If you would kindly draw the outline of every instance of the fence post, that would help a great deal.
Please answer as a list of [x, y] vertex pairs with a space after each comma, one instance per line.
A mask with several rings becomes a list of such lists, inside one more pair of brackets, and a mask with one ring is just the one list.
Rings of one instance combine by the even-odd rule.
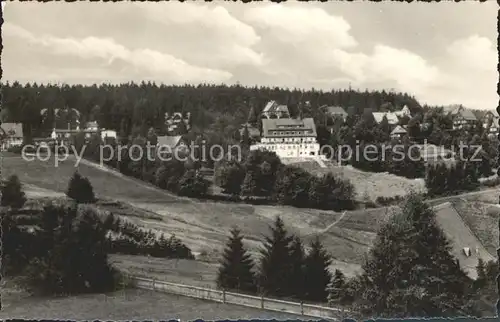
[[227, 290], [223, 289], [223, 303], [226, 303], [226, 291]]
[[301, 315], [304, 315], [303, 302], [302, 300], [300, 303]]
[[261, 308], [264, 309], [264, 297], [265, 296], [261, 295]]

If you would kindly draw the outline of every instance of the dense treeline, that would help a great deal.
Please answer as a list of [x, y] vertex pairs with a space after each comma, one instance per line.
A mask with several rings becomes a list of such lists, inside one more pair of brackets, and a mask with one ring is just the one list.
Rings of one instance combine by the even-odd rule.
[[223, 192], [235, 196], [254, 196], [265, 197], [279, 204], [322, 209], [337, 210], [351, 209], [355, 206], [354, 201], [354, 187], [348, 180], [337, 177], [330, 173], [320, 177], [315, 176], [300, 168], [283, 164], [274, 152], [254, 150], [250, 152], [243, 163], [236, 160], [223, 160], [216, 165], [215, 176], [215, 183], [222, 188]]
[[389, 317], [441, 317], [464, 316], [487, 316], [494, 313], [495, 281], [498, 269], [496, 263], [479, 261], [477, 269], [479, 278], [473, 281], [462, 269], [451, 253], [450, 243], [437, 223], [434, 211], [419, 195], [412, 195], [406, 199], [400, 213], [379, 229], [374, 246], [369, 252], [360, 274], [348, 279], [340, 270], [328, 271], [332, 258], [316, 237], [306, 250], [299, 238], [288, 233], [282, 220], [278, 217], [271, 228], [271, 234], [266, 237], [258, 260], [254, 260], [243, 245], [243, 237], [237, 229], [233, 230], [224, 252], [217, 278], [217, 285], [223, 289], [316, 302], [327, 302], [331, 305], [351, 308], [351, 317], [367, 318], [372, 316]]
[[256, 294], [257, 292], [266, 296], [283, 297], [313, 302], [327, 302], [327, 293], [326, 289], [331, 279], [331, 275], [328, 269], [332, 258], [324, 249], [319, 239], [315, 239], [308, 245], [310, 250], [306, 253], [301, 238], [289, 234], [281, 218], [277, 217], [273, 225], [270, 229], [271, 234], [265, 238], [259, 262], [254, 262], [245, 248], [242, 241], [243, 237], [238, 229], [233, 229], [223, 256], [217, 277], [217, 284], [219, 288], [229, 290]]
[[[299, 103], [310, 101], [311, 110], [305, 113], [317, 114], [319, 106], [327, 104], [341, 106], [345, 108], [352, 106], [359, 112], [367, 108], [377, 110], [385, 104], [387, 109], [395, 109], [407, 104], [413, 111], [422, 108], [415, 99], [407, 94], [381, 91], [334, 90], [327, 92], [312, 89], [306, 91], [264, 87], [252, 87], [217, 85], [190, 85], [178, 86], [150, 83], [110, 85], [109, 84], [88, 86], [76, 85], [56, 85], [20, 84], [16, 82], [2, 84], [3, 100], [2, 121], [23, 122], [27, 136], [38, 136], [44, 131], [52, 128], [53, 121], [51, 113], [49, 119], [43, 121], [39, 114], [42, 109], [55, 110], [67, 106], [80, 111], [82, 117], [81, 122], [97, 120], [102, 127], [116, 130], [130, 135], [136, 129], [145, 137], [150, 126], [161, 131], [163, 127], [163, 117], [165, 112], [191, 112], [193, 131], [201, 131], [212, 138], [214, 144], [232, 137], [239, 125], [247, 120], [251, 106], [259, 112], [270, 99], [289, 106], [293, 115], [297, 115]], [[313, 115], [319, 121], [325, 121], [320, 115]], [[71, 114], [65, 118], [70, 120]]]
[[[482, 145], [481, 162], [475, 162], [479, 176], [489, 176], [497, 165], [498, 141], [487, 136], [488, 130], [478, 123], [469, 130], [451, 130], [452, 118], [440, 109], [421, 105], [409, 94], [379, 91], [334, 90], [328, 92], [312, 90], [305, 91], [276, 88], [215, 85], [198, 85], [170, 86], [144, 82], [139, 84], [130, 83], [118, 85], [70, 86], [6, 83], [3, 88], [3, 107], [0, 117], [3, 121], [22, 122], [26, 141], [38, 136], [45, 136], [55, 123], [57, 127], [64, 127], [76, 118], [75, 111], [63, 109], [69, 107], [79, 111], [81, 124], [90, 120], [97, 120], [101, 127], [118, 130], [121, 144], [129, 146], [133, 144], [145, 147], [147, 142], [155, 143], [157, 136], [165, 134], [164, 113], [190, 112], [190, 131], [179, 129], [188, 143], [204, 144], [207, 149], [217, 144], [227, 152], [230, 145], [240, 144], [245, 152], [251, 142], [246, 129], [241, 136], [239, 130], [242, 122], [259, 123], [259, 113], [270, 99], [289, 106], [292, 116], [300, 115], [313, 117], [317, 126], [318, 140], [322, 146], [349, 146], [354, 153], [346, 162], [362, 170], [374, 172], [387, 172], [410, 178], [422, 178], [432, 176], [434, 172], [426, 173], [423, 160], [416, 149], [409, 150], [411, 144], [427, 142], [456, 150], [461, 143]], [[203, 162], [166, 162], [144, 160], [134, 161], [130, 160], [128, 149], [123, 149], [119, 163], [116, 156], [107, 162], [123, 173], [149, 182], [178, 194], [193, 197], [207, 197], [210, 184], [196, 171], [203, 166], [212, 168], [215, 160], [205, 155]], [[242, 165], [234, 165], [229, 170], [235, 174], [230, 194], [248, 196], [272, 195], [273, 186], [255, 187], [259, 183], [253, 178], [259, 172], [276, 170], [264, 168], [244, 177], [244, 184], [238, 184], [238, 168]], [[390, 138], [391, 127], [385, 118], [378, 125], [372, 116], [371, 111], [393, 111], [401, 109], [405, 104], [409, 107], [413, 116], [400, 118], [400, 125], [407, 125], [408, 135], [399, 140]], [[326, 117], [321, 105], [336, 105], [344, 107], [349, 113], [345, 122]], [[99, 160], [100, 137], [95, 136], [87, 144], [84, 157]], [[81, 133], [73, 138], [77, 150], [86, 142]], [[371, 144], [376, 146], [375, 153], [355, 153], [366, 149]], [[338, 150], [330, 152], [326, 150], [326, 154], [336, 159]], [[199, 158], [204, 153], [195, 150], [195, 155]], [[296, 191], [302, 198], [306, 195], [304, 191]], [[44, 109], [48, 112], [42, 117], [39, 112]], [[60, 109], [56, 118], [55, 109]]]

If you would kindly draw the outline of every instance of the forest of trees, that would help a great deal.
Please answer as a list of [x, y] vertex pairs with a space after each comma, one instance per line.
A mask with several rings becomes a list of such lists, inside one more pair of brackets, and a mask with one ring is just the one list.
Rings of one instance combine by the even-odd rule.
[[[118, 130], [121, 146], [135, 144], [145, 147], [148, 141], [154, 143], [159, 135], [165, 134], [164, 114], [176, 112], [190, 113], [190, 131], [180, 129], [188, 143], [204, 144], [207, 150], [214, 145], [218, 145], [228, 152], [230, 145], [242, 144], [244, 160], [237, 164], [233, 162], [218, 173], [231, 180], [216, 178], [220, 186], [231, 195], [254, 196], [272, 196], [275, 201], [285, 204], [298, 204], [299, 200], [312, 207], [326, 208], [325, 203], [311, 197], [315, 185], [310, 179], [289, 169], [272, 164], [262, 163], [263, 167], [248, 166], [249, 162], [246, 158], [250, 141], [247, 130], [240, 134], [241, 124], [248, 122], [259, 125], [259, 113], [270, 99], [289, 106], [292, 116], [300, 114], [314, 118], [317, 127], [318, 141], [321, 145], [340, 146], [350, 146], [352, 151], [363, 151], [370, 143], [377, 147], [378, 154], [367, 160], [363, 153], [353, 155], [347, 163], [364, 171], [377, 172], [387, 172], [409, 178], [426, 178], [429, 190], [433, 190], [431, 182], [442, 182], [443, 178], [431, 178], [443, 171], [435, 171], [432, 166], [425, 170], [424, 161], [417, 150], [411, 150], [412, 158], [408, 157], [410, 144], [427, 142], [448, 148], [458, 149], [459, 144], [479, 144], [484, 149], [480, 155], [482, 162], [474, 162], [475, 173], [473, 177], [488, 177], [497, 166], [498, 140], [488, 137], [487, 132], [479, 123], [470, 130], [449, 131], [453, 120], [439, 109], [420, 105], [416, 99], [408, 94], [382, 91], [334, 90], [328, 92], [313, 90], [303, 91], [277, 88], [216, 85], [198, 85], [170, 86], [144, 82], [139, 84], [130, 83], [118, 85], [70, 86], [7, 83], [3, 85], [3, 108], [0, 114], [0, 119], [5, 122], [23, 122], [26, 143], [34, 137], [47, 136], [55, 121], [54, 110], [70, 108], [58, 114], [59, 127], [75, 118], [74, 109], [79, 111], [81, 123], [95, 119], [101, 127]], [[205, 162], [152, 162], [147, 160], [131, 161], [125, 148], [121, 156], [121, 162], [117, 162], [116, 157], [107, 163], [125, 174], [136, 177], [178, 194], [191, 197], [204, 197], [208, 195], [210, 184], [196, 171], [202, 167], [214, 168], [214, 159], [205, 157]], [[386, 118], [378, 125], [372, 116], [371, 111], [393, 111], [408, 105], [414, 117], [400, 119], [401, 125], [407, 125], [409, 134], [400, 141], [389, 138], [390, 127]], [[327, 117], [321, 105], [336, 105], [344, 107], [349, 113], [345, 123]], [[87, 142], [85, 158], [99, 160], [99, 146], [104, 142], [96, 135]], [[292, 191], [284, 186], [277, 169], [282, 169], [281, 174], [292, 175], [301, 188]], [[335, 184], [349, 197], [350, 184], [340, 181]], [[85, 142], [82, 135], [75, 135], [73, 141], [78, 150]], [[400, 145], [393, 151], [385, 151], [381, 146]], [[404, 152], [404, 159], [395, 159], [400, 152]], [[475, 179], [471, 179], [472, 184], [465, 187], [475, 188]], [[197, 158], [201, 157], [202, 151], [194, 151]], [[251, 171], [243, 177], [243, 171]], [[261, 175], [267, 171], [273, 175]], [[42, 116], [40, 112], [45, 109], [46, 113]], [[274, 182], [282, 185], [275, 188]]]
[[222, 258], [217, 277], [218, 288], [246, 293], [289, 298], [304, 301], [329, 303], [334, 306], [343, 306], [351, 309], [352, 316], [365, 319], [373, 316], [395, 318], [424, 317], [487, 316], [495, 313], [497, 263], [478, 261], [478, 279], [473, 280], [465, 273], [451, 253], [451, 244], [437, 223], [434, 211], [420, 195], [411, 195], [405, 201], [401, 211], [380, 228], [374, 245], [368, 254], [361, 273], [351, 278], [346, 277], [339, 269], [332, 272], [328, 269], [332, 258], [317, 237], [306, 248], [299, 237], [289, 234], [281, 218], [277, 217], [264, 241], [260, 256], [252, 258], [243, 245], [243, 237], [238, 229], [233, 229]]
[[[108, 264], [108, 254], [113, 253], [150, 255], [154, 257], [195, 259], [190, 249], [174, 236], [166, 238], [162, 235], [159, 239], [153, 232], [142, 230], [134, 224], [116, 217], [111, 214], [104, 216], [94, 207], [79, 207], [77, 202], [62, 202], [52, 201], [35, 208], [30, 207], [23, 209], [26, 199], [18, 178], [13, 174], [2, 188], [2, 203], [0, 209], [2, 225], [2, 269], [4, 274], [21, 277], [24, 284], [33, 291], [52, 294], [72, 294], [88, 292], [104, 292], [113, 290], [119, 287], [123, 281], [122, 275]], [[73, 197], [81, 198], [78, 193], [80, 187], [90, 185], [87, 179], [75, 173], [69, 185], [68, 194]], [[89, 195], [85, 191], [84, 196]]]

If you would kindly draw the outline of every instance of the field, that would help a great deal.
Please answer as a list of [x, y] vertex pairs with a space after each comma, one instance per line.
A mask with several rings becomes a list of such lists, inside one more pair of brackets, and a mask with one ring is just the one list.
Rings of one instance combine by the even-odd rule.
[[137, 289], [127, 289], [108, 294], [92, 294], [64, 297], [33, 297], [18, 289], [14, 289], [9, 282], [2, 281], [2, 309], [0, 313], [0, 319], [24, 319], [90, 320], [104, 319], [109, 320], [165, 320], [177, 319], [194, 321], [202, 316], [204, 320], [241, 319], [300, 319], [300, 316], [278, 312], [267, 311], [240, 306], [218, 303], [185, 297]]
[[351, 166], [338, 166], [334, 165], [330, 162], [325, 162], [328, 168], [321, 168], [315, 161], [308, 161], [306, 162], [299, 162], [292, 165], [299, 166], [312, 173], [318, 175], [325, 174], [329, 172], [347, 179], [354, 185], [356, 194], [356, 199], [362, 200], [367, 196], [371, 201], [375, 201], [377, 197], [392, 197], [398, 195], [404, 195], [412, 191], [417, 192], [425, 192], [426, 190], [423, 179], [409, 179], [391, 174], [387, 173], [374, 173], [366, 172], [356, 169]]

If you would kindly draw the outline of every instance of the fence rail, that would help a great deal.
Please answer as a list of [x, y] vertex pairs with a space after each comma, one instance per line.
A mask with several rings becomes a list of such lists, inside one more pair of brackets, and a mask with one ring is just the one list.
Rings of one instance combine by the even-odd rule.
[[217, 302], [244, 306], [306, 316], [332, 320], [344, 319], [349, 311], [342, 308], [327, 307], [302, 303], [268, 298], [207, 288], [174, 283], [134, 276], [129, 276], [132, 283], [136, 288], [151, 290]]

